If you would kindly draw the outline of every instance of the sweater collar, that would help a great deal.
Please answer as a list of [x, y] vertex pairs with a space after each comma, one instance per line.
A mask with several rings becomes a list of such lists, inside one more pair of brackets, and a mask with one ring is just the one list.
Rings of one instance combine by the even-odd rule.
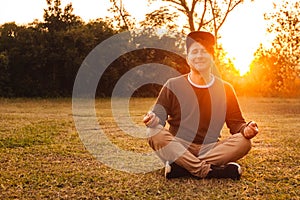
[[188, 80], [190, 84], [197, 88], [208, 88], [212, 86], [215, 81], [215, 76], [211, 74], [210, 75], [210, 82], [208, 84], [204, 85], [199, 85], [193, 82], [192, 81], [190, 77], [190, 72], [188, 75]]

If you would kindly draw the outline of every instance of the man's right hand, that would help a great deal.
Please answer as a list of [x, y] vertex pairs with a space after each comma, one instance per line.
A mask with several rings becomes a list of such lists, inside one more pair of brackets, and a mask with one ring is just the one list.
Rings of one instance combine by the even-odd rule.
[[160, 120], [159, 119], [151, 110], [150, 112], [149, 112], [144, 116], [143, 121], [147, 127], [154, 127], [158, 125]]

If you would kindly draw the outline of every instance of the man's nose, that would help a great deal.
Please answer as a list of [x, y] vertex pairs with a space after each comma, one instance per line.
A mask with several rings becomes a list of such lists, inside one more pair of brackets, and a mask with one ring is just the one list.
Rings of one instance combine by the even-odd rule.
[[202, 58], [204, 56], [204, 52], [199, 52], [194, 56], [197, 58]]

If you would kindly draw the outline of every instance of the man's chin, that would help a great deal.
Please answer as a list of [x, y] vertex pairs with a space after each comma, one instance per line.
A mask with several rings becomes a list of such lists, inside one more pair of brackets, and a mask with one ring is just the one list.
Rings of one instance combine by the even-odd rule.
[[210, 69], [209, 68], [202, 65], [200, 66], [195, 66], [195, 69], [200, 73], [206, 72]]

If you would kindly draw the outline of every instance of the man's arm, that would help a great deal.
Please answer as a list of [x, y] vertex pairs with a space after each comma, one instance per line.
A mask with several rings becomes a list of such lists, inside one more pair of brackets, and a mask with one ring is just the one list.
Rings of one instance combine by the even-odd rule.
[[[171, 92], [166, 85], [164, 85], [160, 92], [152, 111], [150, 111], [144, 116], [143, 121], [144, 122], [146, 126], [151, 128], [156, 126], [159, 124], [161, 124], [163, 126], [165, 126], [168, 115], [170, 108], [170, 92]], [[165, 83], [168, 84], [168, 83], [169, 82]]]
[[257, 135], [258, 133], [258, 128], [257, 124], [253, 121], [246, 123], [242, 115], [242, 113], [238, 102], [237, 97], [231, 85], [225, 85], [227, 86], [226, 90], [227, 100], [226, 124], [232, 134], [238, 133], [242, 133], [243, 134], [245, 138], [250, 139]]

